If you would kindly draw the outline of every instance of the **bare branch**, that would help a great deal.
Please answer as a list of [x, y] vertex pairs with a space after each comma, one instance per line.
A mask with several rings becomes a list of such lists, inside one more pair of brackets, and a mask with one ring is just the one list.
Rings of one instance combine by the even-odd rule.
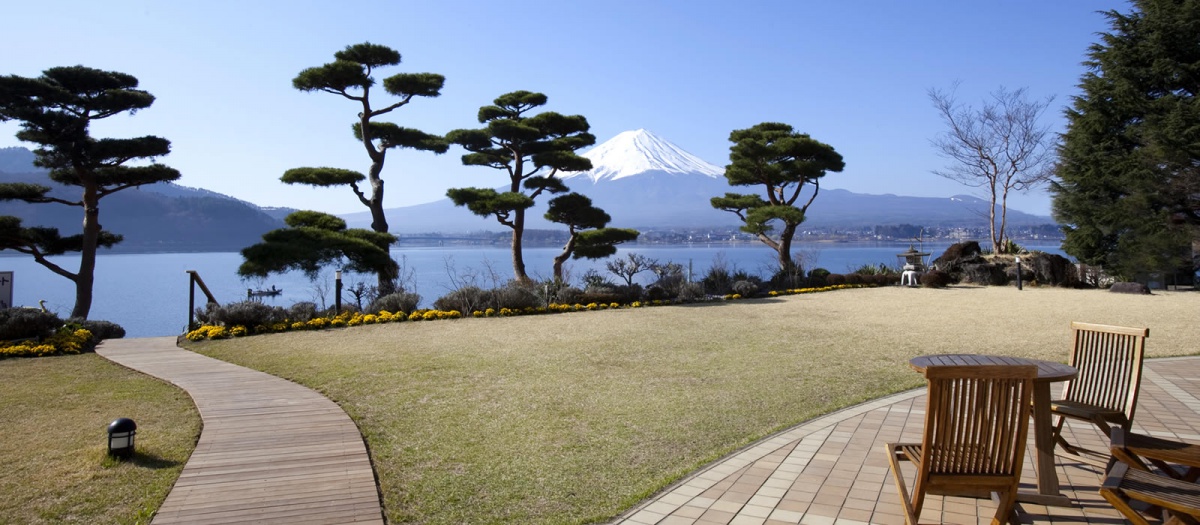
[[[949, 93], [934, 89], [927, 91], [931, 102], [947, 126], [947, 131], [931, 140], [932, 145], [950, 162], [946, 168], [932, 172], [970, 187], [983, 188], [989, 197], [993, 251], [1002, 254], [1007, 214], [1007, 196], [1012, 190], [1024, 192], [1046, 183], [1051, 176], [1056, 155], [1055, 138], [1048, 125], [1039, 123], [1054, 97], [1039, 101], [1028, 101], [1025, 88], [1010, 91], [1002, 87], [991, 93], [980, 108], [960, 104], [952, 94], [959, 84], [955, 83]], [[1000, 224], [996, 225], [995, 212], [998, 194], [1001, 208]]]

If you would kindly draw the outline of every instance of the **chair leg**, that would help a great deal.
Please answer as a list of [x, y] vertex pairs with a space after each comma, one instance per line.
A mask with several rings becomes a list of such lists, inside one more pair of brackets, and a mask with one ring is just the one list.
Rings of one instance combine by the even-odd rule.
[[886, 446], [888, 454], [889, 462], [893, 476], [906, 517], [906, 525], [917, 525], [923, 502], [923, 494], [917, 494], [911, 500], [898, 462], [902, 459], [906, 459], [898, 446], [888, 443]]
[[1017, 509], [1017, 493], [1015, 489], [1003, 493], [993, 492], [991, 498], [997, 507], [995, 514], [992, 520], [992, 525], [1003, 525], [1007, 523], [1014, 525], [1019, 525], [1020, 521]]
[[1058, 415], [1051, 431], [1053, 439], [1056, 445], [1060, 447], [1065, 451], [1073, 455], [1079, 456], [1079, 451], [1063, 438], [1061, 432], [1067, 418]]

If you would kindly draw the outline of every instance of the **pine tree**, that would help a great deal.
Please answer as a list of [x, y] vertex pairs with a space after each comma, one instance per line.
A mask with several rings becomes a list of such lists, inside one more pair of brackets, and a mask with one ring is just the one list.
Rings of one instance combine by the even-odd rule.
[[[77, 187], [81, 192], [78, 200], [50, 196], [49, 186], [19, 183], [0, 184], [0, 200], [19, 200], [31, 203], [54, 203], [79, 207], [83, 210], [82, 233], [63, 237], [56, 228], [24, 227], [17, 217], [0, 217], [0, 249], [9, 249], [30, 255], [40, 264], [75, 283], [76, 299], [70, 317], [87, 319], [92, 304], [97, 248], [110, 247], [121, 241], [121, 236], [103, 230], [100, 221], [100, 202], [103, 197], [132, 187], [180, 179], [180, 172], [160, 164], [128, 166], [129, 162], [159, 157], [170, 153], [170, 142], [164, 138], [149, 136], [121, 139], [91, 137], [89, 128], [92, 122], [127, 112], [132, 113], [149, 107], [156, 99], [150, 93], [138, 89], [138, 80], [131, 75], [79, 66], [49, 68], [38, 78], [14, 76], [0, 77], [0, 121], [14, 120], [21, 123], [17, 139], [37, 144], [35, 165], [49, 169], [49, 180], [61, 185]], [[80, 251], [79, 269], [72, 272], [52, 262], [47, 256]]]
[[[710, 204], [715, 208], [735, 213], [744, 223], [740, 230], [756, 235], [764, 244], [776, 251], [781, 272], [790, 272], [796, 267], [791, 252], [792, 240], [798, 227], [805, 219], [806, 211], [819, 194], [820, 180], [829, 172], [841, 172], [844, 168], [843, 160], [833, 147], [813, 139], [809, 135], [795, 132], [790, 125], [779, 123], [762, 123], [747, 129], [735, 130], [730, 134], [731, 148], [731, 163], [726, 169], [725, 175], [730, 185], [760, 187], [766, 195], [726, 193], [723, 197], [713, 197]], [[813, 194], [802, 204], [797, 204], [806, 185], [813, 185]], [[776, 221], [782, 225], [777, 237], [772, 236]]]
[[[375, 83], [373, 74], [376, 69], [400, 64], [401, 54], [388, 47], [367, 42], [349, 46], [335, 54], [335, 62], [303, 70], [293, 81], [293, 87], [303, 91], [320, 91], [338, 95], [359, 104], [358, 120], [353, 127], [354, 136], [364, 147], [371, 162], [367, 175], [352, 170], [324, 167], [307, 167], [288, 170], [280, 179], [286, 184], [303, 184], [318, 187], [349, 186], [360, 202], [369, 209], [372, 216], [371, 230], [387, 234], [389, 227], [384, 211], [384, 183], [382, 172], [388, 151], [397, 147], [444, 153], [450, 145], [441, 137], [391, 123], [372, 120], [408, 104], [415, 97], [438, 97], [445, 81], [442, 75], [430, 73], [399, 73], [383, 79], [383, 90], [400, 99], [380, 108], [372, 107], [371, 90]], [[378, 278], [379, 294], [389, 294], [395, 286], [396, 275], [379, 273]], [[358, 185], [366, 180], [369, 187], [365, 190]]]
[[505, 172], [509, 180], [508, 191], [501, 192], [488, 188], [458, 188], [448, 190], [447, 195], [457, 206], [464, 206], [476, 215], [496, 218], [498, 222], [512, 230], [512, 257], [515, 279], [522, 283], [530, 283], [523, 257], [523, 240], [526, 212], [542, 193], [565, 193], [567, 188], [556, 175], [561, 171], [581, 171], [591, 169], [591, 162], [574, 151], [595, 144], [595, 137], [588, 132], [590, 126], [582, 115], [567, 116], [547, 111], [532, 115], [527, 113], [547, 104], [547, 95], [525, 91], [517, 91], [497, 97], [493, 105], [481, 107], [477, 119], [485, 128], [454, 130], [447, 134], [447, 139], [470, 152], [462, 157], [463, 164], [485, 166]]

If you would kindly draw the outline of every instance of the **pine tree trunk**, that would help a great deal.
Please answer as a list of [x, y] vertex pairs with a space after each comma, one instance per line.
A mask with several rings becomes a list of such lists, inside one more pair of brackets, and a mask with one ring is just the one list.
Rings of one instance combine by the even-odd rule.
[[72, 318], [88, 319], [93, 299], [94, 274], [96, 261], [96, 255], [101, 228], [99, 221], [99, 202], [98, 189], [94, 183], [89, 183], [84, 186], [83, 202], [85, 211], [84, 215], [82, 237], [82, 245], [79, 270], [75, 277], [76, 291], [76, 299], [71, 314]]
[[514, 211], [513, 231], [512, 242], [512, 257], [515, 280], [519, 283], [524, 284], [530, 283], [531, 279], [527, 276], [525, 264], [523, 258], [523, 235], [525, 219], [525, 209], [519, 209]]
[[794, 266], [794, 262], [791, 256], [791, 247], [794, 235], [798, 227], [798, 224], [785, 224], [780, 236], [778, 244], [777, 250], [781, 273], [790, 274]]
[[577, 239], [577, 235], [575, 231], [571, 231], [571, 235], [562, 252], [553, 259], [553, 275], [556, 282], [563, 282], [563, 265], [569, 258], [573, 252]]

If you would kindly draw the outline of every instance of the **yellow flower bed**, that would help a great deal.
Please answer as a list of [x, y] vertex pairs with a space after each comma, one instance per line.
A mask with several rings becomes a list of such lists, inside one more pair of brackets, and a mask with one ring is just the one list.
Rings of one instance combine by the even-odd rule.
[[[410, 313], [381, 311], [377, 314], [343, 312], [335, 316], [317, 318], [304, 322], [291, 322], [277, 323], [271, 326], [260, 325], [251, 330], [244, 326], [226, 327], [205, 325], [186, 334], [187, 340], [196, 341], [293, 330], [315, 330], [407, 321], [428, 321], [463, 318], [463, 314], [456, 310], [445, 311], [437, 310], [417, 310]], [[627, 308], [637, 308], [683, 304], [683, 300], [666, 300], [635, 301], [625, 306], [615, 302], [607, 303], [569, 304], [552, 303], [545, 307], [526, 307], [521, 309], [501, 308], [497, 310], [493, 308], [473, 312], [471, 316], [478, 318], [501, 317]], [[815, 293], [871, 286], [843, 284], [816, 288], [803, 288], [768, 292], [769, 297], [784, 295]], [[740, 294], [728, 294], [723, 299], [731, 300], [742, 299]], [[0, 348], [0, 356], [4, 355]]]
[[37, 357], [53, 355], [59, 355], [78, 354], [91, 347], [95, 343], [93, 334], [88, 330], [80, 328], [72, 329], [64, 327], [56, 333], [42, 341], [30, 340], [0, 343], [0, 358], [13, 357]]

